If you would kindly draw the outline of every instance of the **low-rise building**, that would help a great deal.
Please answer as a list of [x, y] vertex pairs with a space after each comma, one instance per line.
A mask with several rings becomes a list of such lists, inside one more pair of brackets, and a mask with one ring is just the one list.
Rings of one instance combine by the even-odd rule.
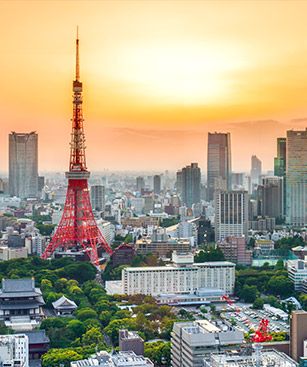
[[97, 353], [91, 357], [87, 359], [71, 362], [70, 365], [72, 367], [154, 367], [154, 365], [149, 359], [142, 356], [138, 356], [132, 352], [120, 352], [115, 354], [111, 354], [103, 351]]
[[57, 316], [68, 316], [72, 314], [77, 308], [77, 306], [75, 302], [71, 300], [70, 300], [63, 295], [63, 296], [59, 298], [59, 299], [52, 303], [52, 305], [55, 311]]
[[132, 264], [131, 263], [136, 254], [134, 247], [134, 246], [129, 244], [123, 243], [114, 250], [112, 254], [110, 259], [112, 266], [112, 267], [116, 267], [120, 265], [128, 264]]
[[230, 262], [223, 261], [217, 262], [193, 263], [192, 265], [174, 264], [170, 266], [144, 267], [128, 267], [122, 270], [122, 279], [123, 293], [128, 295], [141, 294], [156, 296], [163, 294], [190, 294], [195, 292], [201, 288], [211, 288], [223, 290], [227, 294], [233, 294], [234, 290], [235, 276], [235, 264]]
[[272, 240], [264, 239], [257, 239], [255, 242], [254, 248], [255, 252], [258, 252], [259, 254], [266, 255], [270, 254], [274, 249], [274, 243]]
[[233, 353], [224, 353], [212, 354], [208, 359], [204, 360], [204, 367], [253, 367], [257, 366], [270, 367], [296, 367], [299, 365], [297, 363], [284, 353], [272, 349], [268, 350], [270, 349], [259, 352], [255, 352], [250, 355], [241, 355]]
[[119, 350], [122, 352], [127, 352], [131, 351], [133, 352], [137, 355], [139, 355], [143, 356], [144, 354], [144, 340], [139, 336], [137, 332], [125, 330], [119, 330]]
[[29, 348], [28, 337], [23, 334], [17, 334], [13, 335], [0, 335], [0, 367], [29, 367]]
[[24, 333], [28, 338], [29, 352], [29, 356], [30, 364], [31, 366], [31, 361], [36, 361], [41, 360], [42, 355], [46, 353], [49, 349], [50, 345], [50, 341], [48, 336], [46, 334], [45, 330], [33, 330], [31, 331], [25, 331]]
[[174, 324], [171, 339], [172, 344], [171, 355], [172, 367], [202, 367], [204, 362], [204, 358], [215, 352], [227, 351], [233, 349], [238, 349], [244, 341], [244, 336], [243, 332], [221, 321], [217, 322], [210, 322], [206, 320], [198, 320], [191, 322], [180, 322]]
[[307, 280], [307, 261], [305, 260], [288, 260], [287, 263], [288, 278], [294, 283], [294, 287], [296, 291], [304, 291], [305, 288], [304, 285], [305, 284], [304, 281]]
[[137, 253], [142, 255], [151, 254], [155, 255], [159, 257], [165, 257], [169, 255], [174, 251], [176, 251], [180, 253], [183, 252], [185, 253], [190, 251], [191, 247], [190, 240], [188, 239], [170, 238], [165, 241], [154, 241], [149, 237], [144, 237], [138, 240], [137, 240], [135, 244], [135, 248]]
[[252, 263], [252, 252], [251, 250], [247, 250], [246, 245], [246, 239], [243, 237], [228, 237], [223, 241], [221, 241], [217, 244], [223, 253], [226, 260], [229, 261], [237, 263], [235, 264], [244, 265], [251, 265]]

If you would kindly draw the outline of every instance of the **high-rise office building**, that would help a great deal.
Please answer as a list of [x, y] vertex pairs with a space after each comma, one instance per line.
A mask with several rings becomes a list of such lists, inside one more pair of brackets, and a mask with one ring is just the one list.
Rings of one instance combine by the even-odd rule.
[[286, 214], [286, 150], [286, 145], [287, 143], [286, 138], [277, 138], [277, 157], [274, 158], [274, 175], [283, 178], [283, 216], [287, 215]]
[[277, 157], [274, 158], [274, 174], [275, 176], [284, 177], [286, 173], [286, 138], [277, 138]]
[[248, 227], [248, 193], [245, 191], [215, 191], [215, 237], [216, 241], [221, 241], [231, 236], [236, 237], [240, 237], [245, 236], [247, 239]]
[[180, 171], [177, 172], [177, 188], [183, 202], [188, 208], [192, 208], [192, 205], [200, 202], [201, 173], [200, 169], [197, 163], [191, 163], [191, 165], [185, 167]]
[[92, 185], [90, 191], [91, 189], [91, 202], [93, 209], [97, 210], [98, 211], [103, 211], [105, 206], [105, 187], [101, 185]]
[[307, 312], [303, 311], [293, 311], [291, 315], [290, 322], [290, 355], [294, 360], [299, 361], [300, 357], [304, 357], [304, 343], [307, 339]]
[[253, 193], [257, 187], [261, 182], [262, 167], [262, 163], [260, 159], [255, 155], [254, 154], [251, 158], [251, 192]]
[[156, 194], [160, 194], [161, 190], [161, 176], [159, 175], [154, 175], [153, 180], [154, 193]]
[[286, 213], [287, 223], [298, 226], [307, 226], [307, 127], [305, 131], [292, 131], [294, 130], [287, 131], [287, 141], [286, 174], [286, 207], [287, 205]]
[[208, 133], [208, 147], [207, 162], [208, 200], [213, 200], [214, 196], [214, 192], [216, 189], [231, 190], [231, 148], [230, 133], [218, 133]]
[[36, 132], [26, 133], [20, 133], [12, 132], [9, 136], [9, 192], [11, 196], [16, 196], [22, 198], [36, 197], [38, 193], [38, 136]]
[[257, 187], [258, 210], [258, 214], [265, 217], [276, 218], [282, 218], [283, 216], [284, 210], [283, 206], [284, 202], [283, 195], [283, 177], [272, 176], [270, 177], [264, 177], [262, 180], [262, 184]]
[[138, 192], [142, 192], [143, 189], [144, 191], [145, 186], [145, 182], [144, 177], [140, 176], [139, 175], [136, 179], [136, 187]]

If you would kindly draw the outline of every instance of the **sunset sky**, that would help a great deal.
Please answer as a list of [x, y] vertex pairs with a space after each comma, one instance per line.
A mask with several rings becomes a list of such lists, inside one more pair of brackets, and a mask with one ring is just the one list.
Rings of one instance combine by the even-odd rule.
[[62, 171], [68, 169], [70, 122], [72, 112], [72, 81], [74, 76], [75, 40], [76, 26], [79, 25], [81, 61], [81, 77], [84, 87], [84, 111], [88, 169], [92, 171], [106, 169], [157, 170], [175, 170], [193, 161], [199, 163], [202, 169], [206, 168], [207, 131], [232, 132], [232, 164], [235, 171], [249, 170], [251, 154], [256, 154], [263, 162], [264, 169], [272, 169], [276, 147], [276, 137], [285, 135], [287, 128], [304, 129], [307, 124], [307, 1], [128, 1], [9, 1], [1, 0], [0, 5], [0, 71], [1, 77], [0, 100], [0, 171], [7, 171], [8, 133], [13, 130], [19, 132], [37, 131], [39, 135], [39, 171], [51, 170]]

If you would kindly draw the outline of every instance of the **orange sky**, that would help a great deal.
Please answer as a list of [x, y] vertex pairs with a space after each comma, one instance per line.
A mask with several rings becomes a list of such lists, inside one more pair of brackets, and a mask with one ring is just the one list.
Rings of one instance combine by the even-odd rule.
[[163, 1], [1, 1], [0, 2], [0, 69], [1, 77], [0, 100], [0, 170], [7, 170], [7, 134], [12, 130], [23, 132], [35, 130], [39, 133], [39, 170], [67, 170], [71, 111], [71, 86], [74, 70], [74, 41], [76, 25], [80, 28], [81, 78], [84, 84], [84, 110], [88, 168], [92, 170], [115, 169], [177, 169], [195, 160], [205, 169], [206, 159], [206, 135], [208, 131], [230, 131], [232, 135], [233, 169], [238, 171], [250, 169], [250, 155], [255, 154], [263, 160], [265, 169], [272, 168], [276, 136], [283, 136], [287, 128], [305, 128], [307, 112], [307, 1]]

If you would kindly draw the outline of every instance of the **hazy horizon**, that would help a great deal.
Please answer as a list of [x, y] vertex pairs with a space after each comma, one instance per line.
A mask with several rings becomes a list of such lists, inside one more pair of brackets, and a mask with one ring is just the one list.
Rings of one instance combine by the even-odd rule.
[[[106, 169], [115, 170], [177, 170], [192, 162], [198, 162], [202, 170], [206, 170], [207, 132], [231, 132], [233, 171], [249, 171], [251, 155], [255, 154], [263, 161], [263, 170], [271, 170], [276, 152], [276, 138], [286, 136], [286, 129], [306, 129], [307, 83], [307, 23], [304, 18], [307, 13], [307, 2], [293, 1], [242, 2], [238, 1], [176, 1], [170, 2], [140, 1], [83, 1], [73, 2], [1, 1], [0, 6], [1, 17], [0, 28], [2, 36], [0, 67], [2, 71], [0, 149], [0, 170], [8, 171], [8, 135], [10, 131], [23, 132], [37, 131], [39, 135], [39, 170], [67, 171], [69, 157], [70, 121], [72, 114], [72, 82], [74, 75], [75, 29], [79, 24], [80, 42], [81, 77], [84, 87], [84, 103], [83, 107], [87, 145], [87, 165], [90, 172]], [[278, 12], [278, 17], [271, 16]]]

